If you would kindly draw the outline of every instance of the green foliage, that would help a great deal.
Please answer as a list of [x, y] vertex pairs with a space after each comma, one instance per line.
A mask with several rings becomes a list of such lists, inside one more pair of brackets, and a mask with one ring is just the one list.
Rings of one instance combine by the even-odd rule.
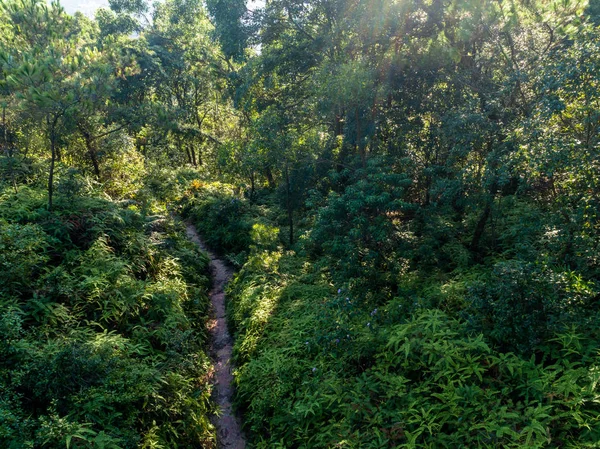
[[547, 342], [557, 334], [565, 331], [567, 326], [575, 324], [584, 324], [589, 318], [589, 312], [593, 310], [597, 295], [597, 286], [593, 283], [585, 281], [572, 272], [559, 272], [519, 261], [513, 260], [497, 263], [494, 267], [491, 275], [471, 285], [465, 300], [471, 303], [467, 309], [472, 314], [470, 318], [476, 329], [482, 331], [502, 351], [512, 351], [527, 355], [546, 349]]
[[23, 225], [0, 222], [0, 283], [2, 287], [1, 292], [8, 295], [20, 292], [28, 287], [32, 279], [38, 275], [49, 258], [45, 253], [48, 246], [48, 236], [43, 231], [40, 226], [31, 224]]
[[[545, 447], [549, 446], [592, 447], [600, 436], [597, 404], [592, 399], [597, 393], [597, 355], [592, 342], [597, 340], [597, 335], [582, 336], [565, 327], [557, 337], [547, 340], [545, 347], [554, 360], [540, 365], [535, 360], [499, 351], [487, 344], [484, 335], [470, 332], [468, 324], [434, 308], [418, 308], [409, 313], [405, 303], [398, 300], [371, 310], [361, 299], [350, 296], [343, 288], [337, 293], [296, 256], [264, 253], [249, 260], [228, 290], [232, 302], [228, 314], [236, 329], [237, 399], [245, 414], [247, 427], [256, 447]], [[270, 388], [259, 388], [267, 382]]]
[[509, 2], [352, 0], [325, 2], [271, 0], [258, 9], [240, 0], [168, 0], [154, 4], [150, 21], [147, 1], [114, 0], [93, 19], [67, 15], [57, 2], [7, 0], [0, 3], [0, 330], [0, 447], [214, 447], [204, 325], [208, 310], [208, 262], [170, 216], [176, 211], [195, 223], [209, 245], [241, 269], [229, 287], [228, 317], [235, 332], [237, 399], [254, 447], [597, 447], [600, 440], [598, 398], [600, 329], [597, 310], [600, 286], [599, 69], [598, 2], [519, 0]]
[[350, 181], [342, 194], [331, 192], [319, 209], [313, 228], [310, 233], [310, 245], [316, 255], [325, 254], [331, 258], [329, 263], [337, 280], [343, 282], [350, 282], [360, 289], [362, 280], [375, 281], [379, 286], [394, 280], [404, 270], [401, 252], [410, 248], [410, 237], [403, 239], [399, 230], [399, 223], [393, 219], [413, 210], [413, 206], [405, 201], [407, 190], [411, 182], [405, 175], [389, 173], [383, 169], [383, 161], [372, 160], [367, 170], [357, 170], [353, 173], [347, 170], [335, 176], [343, 178], [356, 178], [354, 182]]
[[192, 183], [193, 194], [185, 208], [186, 212], [198, 226], [201, 233], [210, 247], [218, 248], [226, 254], [230, 253], [234, 255], [248, 250], [249, 246], [252, 224], [248, 217], [249, 213], [248, 206], [234, 192], [232, 186], [216, 183], [205, 185], [200, 182]]
[[0, 446], [5, 447], [102, 447], [115, 449], [141, 447], [182, 447], [200, 443], [210, 448], [214, 442], [213, 427], [207, 419], [212, 408], [207, 380], [209, 361], [203, 350], [206, 337], [204, 325], [208, 312], [208, 258], [186, 239], [183, 227], [169, 218], [143, 216], [132, 208], [111, 201], [74, 196], [67, 201], [59, 195], [54, 213], [45, 210], [43, 192], [24, 188], [17, 194], [4, 192], [0, 206], [2, 283], [0, 327], [5, 338], [0, 346], [0, 389], [3, 393], [0, 405]]
[[251, 203], [237, 194], [233, 186], [217, 182], [207, 183], [195, 179], [190, 185], [187, 194], [183, 199], [183, 213], [194, 222], [208, 245], [226, 255], [233, 264], [238, 265], [243, 264], [250, 252], [268, 249], [275, 249], [279, 243], [279, 228], [271, 224], [273, 220], [269, 210], [268, 204], [262, 206], [255, 203]]
[[247, 14], [246, 3], [239, 0], [208, 0], [207, 6], [216, 23], [215, 32], [222, 47], [224, 54], [229, 58], [233, 58], [238, 60], [243, 58], [248, 38], [248, 31], [243, 24]]

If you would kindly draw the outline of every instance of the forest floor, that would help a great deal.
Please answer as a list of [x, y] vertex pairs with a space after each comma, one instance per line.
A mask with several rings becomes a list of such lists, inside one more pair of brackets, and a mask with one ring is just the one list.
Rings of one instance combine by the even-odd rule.
[[229, 449], [244, 449], [246, 444], [239, 420], [232, 408], [233, 386], [233, 380], [231, 360], [232, 356], [233, 341], [227, 327], [225, 308], [225, 296], [224, 289], [225, 285], [234, 272], [220, 259], [208, 249], [192, 224], [186, 223], [187, 237], [209, 255], [213, 287], [209, 295], [212, 306], [211, 317], [206, 325], [211, 335], [210, 352], [214, 362], [214, 384], [215, 388], [213, 394], [214, 399], [220, 409], [220, 414], [212, 419], [217, 431], [218, 447]]

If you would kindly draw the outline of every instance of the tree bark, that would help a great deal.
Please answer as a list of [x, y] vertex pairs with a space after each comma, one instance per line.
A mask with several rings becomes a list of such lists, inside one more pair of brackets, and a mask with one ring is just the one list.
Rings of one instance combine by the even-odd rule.
[[86, 130], [84, 126], [78, 123], [79, 130], [83, 136], [86, 143], [86, 147], [91, 161], [94, 169], [94, 173], [98, 181], [100, 181], [100, 176], [101, 176], [100, 172], [99, 163], [95, 146], [94, 141], [90, 133]]
[[54, 152], [55, 150], [55, 157], [57, 162], [61, 162], [62, 158], [62, 153], [59, 147], [55, 144], [57, 143], [56, 140], [54, 145], [55, 147]]
[[18, 189], [15, 177], [14, 168], [14, 155], [12, 149], [8, 143], [8, 133], [6, 121], [6, 107], [3, 105], [2, 112], [3, 139], [4, 141], [3, 149], [9, 157], [10, 164], [9, 162], [9, 168], [11, 180], [15, 193], [18, 193]]
[[293, 213], [291, 201], [291, 191], [289, 173], [289, 164], [287, 161], [285, 170], [286, 176], [286, 202], [288, 218], [289, 230], [289, 236], [290, 246], [294, 244], [294, 232], [293, 217]]
[[268, 165], [265, 169], [265, 176], [266, 176], [269, 187], [269, 188], [273, 189], [276, 187], [273, 175], [271, 170], [269, 166]]
[[56, 147], [56, 128], [58, 117], [56, 117], [50, 125], [50, 134], [51, 156], [51, 162], [48, 181], [48, 210], [52, 212], [53, 206], [53, 184], [55, 164], [57, 158]]
[[477, 223], [473, 237], [470, 245], [470, 249], [474, 254], [478, 255], [479, 251], [479, 245], [485, 229], [485, 227], [490, 216], [493, 197], [490, 197], [487, 202], [481, 215]]
[[191, 152], [190, 151], [189, 146], [185, 146], [185, 150], [188, 160], [188, 162], [191, 164], [189, 165], [194, 165], [192, 158]]
[[355, 111], [356, 131], [356, 142], [359, 152], [363, 169], [366, 168], [366, 147], [362, 144], [361, 140], [360, 123], [359, 111], [357, 107]]
[[198, 166], [195, 149], [193, 144], [189, 144], [191, 157], [192, 163], [193, 166], [196, 167]]
[[251, 171], [250, 174], [251, 188], [250, 197], [250, 201], [253, 202], [254, 201], [255, 191], [255, 175], [254, 171]]

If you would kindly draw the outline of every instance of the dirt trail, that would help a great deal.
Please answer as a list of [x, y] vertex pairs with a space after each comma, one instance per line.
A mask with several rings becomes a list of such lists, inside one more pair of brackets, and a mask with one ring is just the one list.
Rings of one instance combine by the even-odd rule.
[[226, 449], [244, 449], [246, 445], [239, 418], [235, 414], [232, 408], [233, 382], [231, 359], [233, 342], [228, 330], [225, 315], [225, 301], [224, 286], [234, 273], [225, 263], [211, 252], [199, 236], [193, 225], [186, 223], [187, 237], [209, 255], [211, 272], [213, 280], [213, 287], [209, 295], [212, 306], [212, 315], [208, 323], [208, 327], [211, 337], [210, 352], [214, 362], [214, 376], [215, 388], [213, 394], [215, 400], [221, 411], [220, 416], [213, 416], [212, 421], [217, 430], [218, 447]]

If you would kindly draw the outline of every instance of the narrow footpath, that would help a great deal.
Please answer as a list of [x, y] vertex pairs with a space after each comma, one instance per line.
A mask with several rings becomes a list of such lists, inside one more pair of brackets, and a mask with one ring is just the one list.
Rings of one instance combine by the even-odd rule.
[[186, 222], [186, 230], [188, 238], [196, 244], [209, 255], [213, 286], [209, 295], [212, 306], [211, 317], [207, 324], [211, 337], [210, 352], [214, 362], [214, 380], [215, 388], [213, 394], [214, 399], [221, 411], [220, 416], [214, 416], [211, 420], [216, 427], [218, 448], [235, 449], [244, 449], [246, 445], [239, 419], [235, 414], [232, 408], [233, 380], [231, 360], [233, 342], [227, 327], [225, 312], [225, 300], [224, 287], [233, 274], [232, 270], [228, 267], [207, 248], [192, 224]]

